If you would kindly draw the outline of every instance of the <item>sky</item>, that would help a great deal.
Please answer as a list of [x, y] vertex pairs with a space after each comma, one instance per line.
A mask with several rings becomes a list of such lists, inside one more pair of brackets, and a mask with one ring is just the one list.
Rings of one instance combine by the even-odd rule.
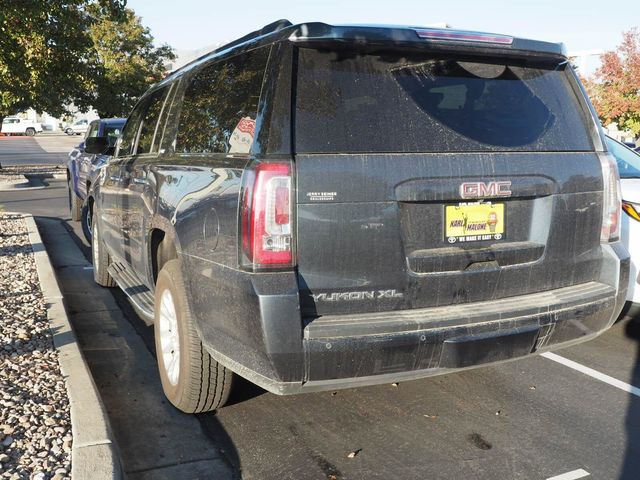
[[285, 18], [293, 22], [320, 21], [336, 24], [357, 23], [423, 25], [437, 23], [447, 23], [456, 28], [485, 31], [550, 41], [563, 41], [570, 52], [598, 49], [611, 50], [620, 42], [621, 32], [640, 25], [640, 11], [637, 0], [620, 0], [609, 2], [589, 0], [543, 0], [535, 1], [456, 0], [440, 1], [395, 0], [391, 1], [335, 0], [312, 1], [298, 0], [247, 0], [222, 2], [213, 0], [128, 0], [128, 6], [143, 18], [143, 23], [150, 28], [157, 44], [166, 43], [179, 50], [192, 50], [232, 40], [278, 19]]

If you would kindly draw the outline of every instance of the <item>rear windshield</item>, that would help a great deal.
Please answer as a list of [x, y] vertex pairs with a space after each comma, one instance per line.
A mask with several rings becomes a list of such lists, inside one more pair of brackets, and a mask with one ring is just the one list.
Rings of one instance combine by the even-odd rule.
[[296, 102], [296, 151], [302, 153], [341, 152], [453, 152], [478, 151], [593, 151], [586, 116], [571, 86], [566, 64], [547, 68], [505, 63], [494, 60], [490, 63], [430, 55], [384, 54], [361, 54], [300, 49], [299, 54]]

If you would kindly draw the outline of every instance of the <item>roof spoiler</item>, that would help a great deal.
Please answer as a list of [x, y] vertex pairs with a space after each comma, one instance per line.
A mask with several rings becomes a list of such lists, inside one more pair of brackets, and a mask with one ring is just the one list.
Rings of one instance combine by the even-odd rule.
[[288, 38], [293, 43], [301, 46], [321, 48], [337, 44], [363, 46], [376, 46], [393, 45], [410, 48], [424, 46], [434, 49], [450, 49], [475, 51], [482, 50], [488, 53], [492, 51], [500, 51], [505, 54], [510, 52], [518, 56], [525, 52], [532, 57], [566, 58], [566, 50], [563, 44], [532, 40], [504, 35], [462, 30], [422, 27], [412, 27], [352, 25], [340, 25], [336, 26], [316, 22], [298, 25]]
[[214, 52], [225, 50], [233, 47], [240, 44], [267, 34], [276, 32], [293, 25], [289, 20], [285, 19], [281, 19], [264, 26], [258, 30], [252, 32], [227, 44], [225, 44], [215, 49]]

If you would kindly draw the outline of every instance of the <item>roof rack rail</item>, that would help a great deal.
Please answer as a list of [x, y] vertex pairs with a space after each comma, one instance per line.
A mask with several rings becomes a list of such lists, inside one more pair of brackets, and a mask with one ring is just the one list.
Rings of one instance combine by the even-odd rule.
[[225, 50], [232, 47], [261, 36], [278, 31], [293, 25], [289, 20], [285, 19], [281, 19], [264, 26], [258, 30], [252, 32], [246, 35], [227, 44], [223, 45], [218, 48], [214, 50], [215, 52]]

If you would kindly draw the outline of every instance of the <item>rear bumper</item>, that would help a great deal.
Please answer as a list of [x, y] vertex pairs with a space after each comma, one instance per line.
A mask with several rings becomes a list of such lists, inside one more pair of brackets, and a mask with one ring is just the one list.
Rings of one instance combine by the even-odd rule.
[[625, 301], [630, 258], [620, 243], [603, 247], [604, 258], [599, 280], [554, 290], [493, 301], [424, 309], [344, 316], [327, 316], [316, 318], [295, 333], [298, 339], [288, 338], [283, 342], [286, 330], [270, 331], [269, 325], [283, 326], [282, 316], [287, 316], [285, 324], [299, 316], [299, 308], [288, 295], [258, 297], [264, 351], [239, 354], [241, 348], [230, 349], [225, 352], [203, 337], [204, 344], [215, 359], [256, 384], [276, 394], [290, 394], [362, 386], [421, 378], [518, 358], [591, 339], [611, 326], [620, 313]]
[[[615, 289], [602, 283], [593, 282], [543, 293], [511, 298], [491, 303], [438, 308], [402, 315], [392, 320], [375, 315], [368, 318], [326, 319], [305, 329], [305, 340], [308, 362], [307, 381], [301, 390], [329, 388], [336, 385], [349, 386], [378, 383], [393, 378], [418, 378], [521, 357], [592, 338], [609, 327], [618, 301]], [[337, 335], [340, 330], [346, 331], [344, 336]]]

